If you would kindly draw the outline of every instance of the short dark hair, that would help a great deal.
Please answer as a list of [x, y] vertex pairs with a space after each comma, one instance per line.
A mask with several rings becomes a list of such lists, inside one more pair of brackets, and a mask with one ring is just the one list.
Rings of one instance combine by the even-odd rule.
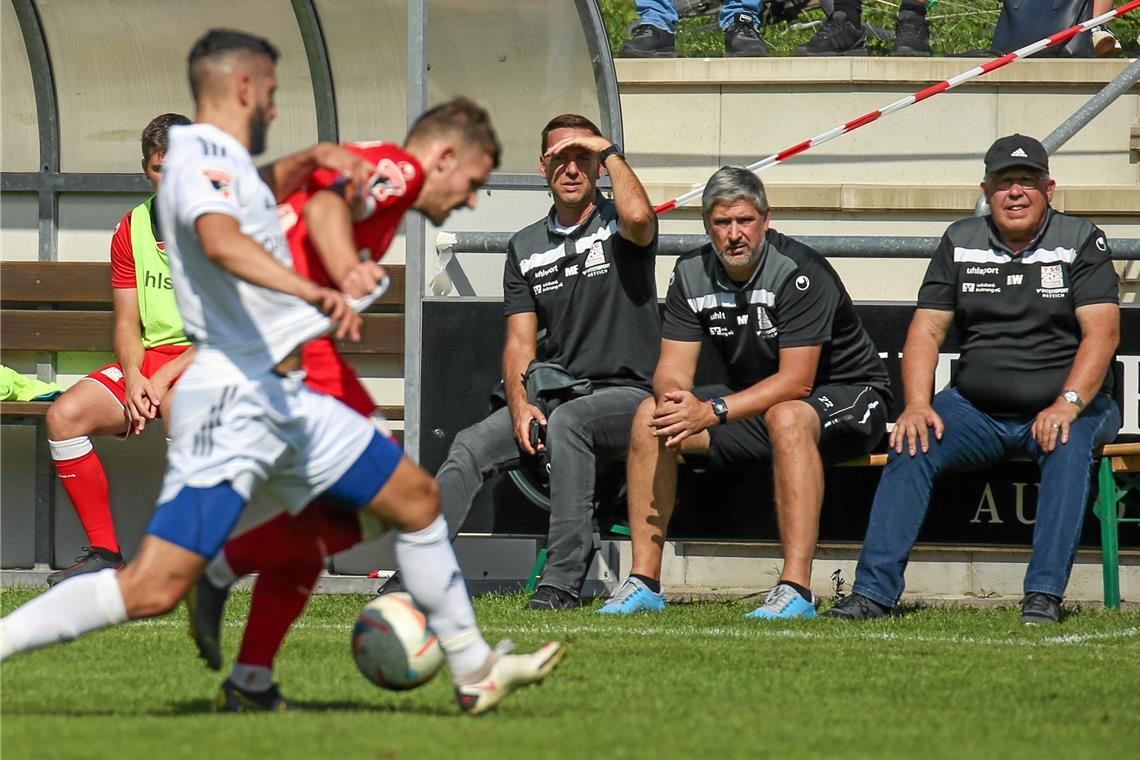
[[410, 129], [405, 140], [405, 145], [415, 140], [432, 139], [450, 132], [458, 132], [464, 141], [482, 149], [492, 158], [493, 168], [498, 168], [502, 149], [487, 110], [470, 99], [459, 97], [429, 109], [418, 117]]
[[198, 96], [201, 83], [195, 73], [195, 67], [198, 62], [236, 51], [243, 51], [267, 57], [274, 63], [279, 59], [279, 51], [267, 39], [232, 29], [212, 29], [194, 43], [190, 51], [188, 61], [191, 89], [194, 95]]
[[148, 160], [156, 153], [165, 153], [168, 145], [168, 131], [170, 127], [188, 125], [193, 122], [187, 117], [177, 113], [166, 113], [152, 119], [144, 129], [141, 136], [141, 148], [144, 161]]
[[597, 136], [602, 136], [601, 130], [588, 118], [579, 114], [565, 113], [555, 117], [548, 122], [541, 132], [541, 145], [540, 154], [544, 154], [548, 148], [547, 140], [550, 132], [561, 128], [584, 129]]

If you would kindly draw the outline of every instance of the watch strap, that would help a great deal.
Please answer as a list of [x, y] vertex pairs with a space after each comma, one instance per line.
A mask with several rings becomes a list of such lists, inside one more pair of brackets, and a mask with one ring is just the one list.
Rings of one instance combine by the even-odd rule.
[[624, 160], [624, 154], [622, 151], [621, 147], [616, 144], [612, 144], [608, 147], [599, 153], [599, 159], [600, 163], [604, 164], [609, 157], [616, 155]]

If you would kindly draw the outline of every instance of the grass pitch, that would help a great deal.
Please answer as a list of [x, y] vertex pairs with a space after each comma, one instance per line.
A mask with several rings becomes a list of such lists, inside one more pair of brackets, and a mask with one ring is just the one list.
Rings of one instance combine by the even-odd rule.
[[[496, 712], [474, 720], [457, 714], [446, 674], [416, 691], [398, 694], [375, 689], [356, 672], [349, 653], [349, 629], [365, 597], [316, 596], [279, 657], [278, 674], [283, 690], [302, 711], [275, 715], [214, 715], [209, 706], [223, 675], [206, 671], [192, 654], [183, 612], [98, 633], [74, 643], [15, 658], [0, 670], [0, 752], [5, 760], [73, 758], [452, 758], [897, 757], [950, 758], [1129, 757], [1140, 747], [1140, 613], [1075, 612], [1054, 629], [1020, 627], [1015, 609], [920, 609], [886, 620], [857, 624], [826, 620], [768, 624], [742, 618], [753, 604], [739, 602], [672, 605], [664, 612], [625, 619], [601, 618], [588, 609], [564, 613], [524, 612], [521, 597], [489, 596], [475, 601], [481, 623], [490, 640], [512, 637], [523, 651], [554, 637], [569, 642], [568, 657], [544, 685], [516, 694]], [[230, 603], [225, 645], [233, 653], [250, 597], [238, 592]], [[5, 589], [0, 604], [6, 613], [35, 592]]]

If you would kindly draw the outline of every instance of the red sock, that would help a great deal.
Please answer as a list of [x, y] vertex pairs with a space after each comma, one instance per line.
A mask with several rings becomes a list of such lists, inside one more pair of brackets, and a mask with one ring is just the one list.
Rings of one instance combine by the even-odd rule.
[[226, 558], [235, 574], [242, 575], [255, 570], [261, 571], [254, 586], [249, 617], [237, 659], [240, 664], [270, 667], [290, 627], [303, 611], [328, 556], [351, 547], [360, 541], [361, 535], [356, 514], [340, 506], [315, 501], [296, 517], [281, 515], [229, 542], [226, 547]]
[[[85, 442], [87, 451], [78, 457], [56, 460], [54, 464], [65, 490], [73, 504], [91, 546], [115, 552], [120, 551], [114, 527], [109, 500], [109, 488], [105, 472], [97, 455], [86, 439], [72, 439], [64, 442], [52, 442], [54, 448], [61, 448], [59, 444], [69, 444], [81, 440]], [[73, 449], [83, 445], [78, 443]]]

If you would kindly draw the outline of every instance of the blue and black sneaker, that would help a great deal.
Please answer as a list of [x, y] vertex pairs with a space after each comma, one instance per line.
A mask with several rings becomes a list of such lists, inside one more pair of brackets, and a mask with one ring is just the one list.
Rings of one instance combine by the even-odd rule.
[[798, 618], [809, 619], [816, 617], [816, 601], [814, 597], [810, 600], [806, 599], [793, 587], [782, 582], [772, 589], [762, 605], [746, 615], [749, 619], [791, 619]]
[[664, 609], [666, 604], [663, 594], [653, 592], [639, 579], [632, 577], [627, 577], [614, 593], [596, 613], [602, 614], [626, 615], [644, 611], [660, 611]]

